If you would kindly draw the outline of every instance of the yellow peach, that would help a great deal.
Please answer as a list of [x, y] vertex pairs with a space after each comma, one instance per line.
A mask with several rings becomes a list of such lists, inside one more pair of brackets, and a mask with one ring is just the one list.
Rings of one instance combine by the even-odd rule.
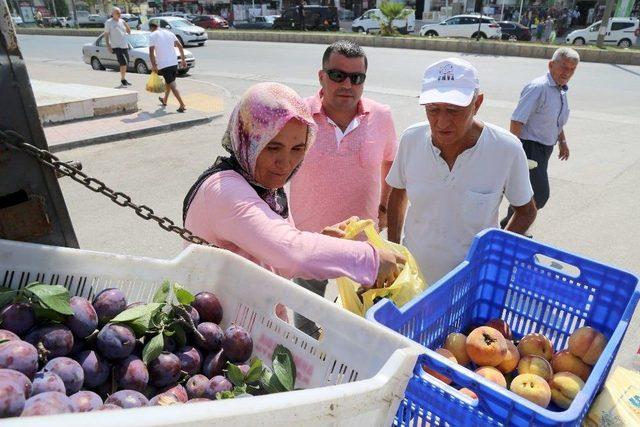
[[574, 374], [569, 372], [560, 372], [555, 374], [549, 384], [553, 402], [558, 406], [564, 409], [568, 409], [576, 396], [584, 386], [584, 383], [581, 378]]
[[576, 356], [575, 356], [568, 350], [562, 350], [554, 355], [551, 362], [552, 367], [554, 372], [570, 372], [576, 375], [586, 382], [591, 372], [592, 368]]
[[467, 337], [463, 334], [454, 332], [448, 335], [445, 341], [444, 345], [444, 349], [449, 350], [455, 357], [460, 365], [467, 365], [470, 363], [470, 359], [467, 353], [466, 346], [466, 341]]
[[525, 356], [520, 359], [518, 366], [518, 374], [534, 374], [539, 376], [548, 381], [552, 378], [553, 374], [553, 370], [551, 364], [547, 360], [542, 357], [538, 356]]
[[551, 391], [548, 383], [540, 376], [533, 374], [520, 374], [511, 381], [510, 390], [516, 394], [536, 404], [545, 408], [549, 405], [551, 398]]
[[591, 327], [586, 326], [578, 329], [573, 332], [569, 338], [568, 344], [568, 348], [572, 355], [579, 357], [586, 364], [594, 366], [606, 346], [607, 342], [603, 334]]

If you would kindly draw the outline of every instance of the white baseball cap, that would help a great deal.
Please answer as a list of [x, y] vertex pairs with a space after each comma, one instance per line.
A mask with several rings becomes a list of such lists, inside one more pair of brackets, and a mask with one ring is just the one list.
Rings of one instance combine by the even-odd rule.
[[475, 91], [479, 89], [479, 84], [478, 73], [475, 67], [467, 61], [457, 58], [448, 58], [437, 62], [426, 68], [422, 82], [421, 94], [419, 100], [420, 105], [435, 103], [445, 103], [460, 106], [468, 106], [472, 101]]

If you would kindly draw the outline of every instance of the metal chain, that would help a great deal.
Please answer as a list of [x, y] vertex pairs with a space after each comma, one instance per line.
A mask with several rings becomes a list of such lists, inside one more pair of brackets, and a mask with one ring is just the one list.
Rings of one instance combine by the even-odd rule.
[[72, 165], [62, 161], [57, 157], [48, 151], [40, 149], [26, 142], [24, 138], [19, 134], [13, 131], [9, 130], [4, 131], [0, 130], [0, 141], [12, 147], [23, 151], [35, 158], [40, 163], [47, 166], [63, 176], [67, 176], [94, 192], [102, 194], [121, 207], [127, 207], [133, 209], [138, 216], [146, 220], [153, 220], [164, 230], [175, 233], [190, 243], [213, 246], [205, 240], [195, 235], [187, 229], [176, 225], [170, 218], [155, 215], [153, 209], [145, 205], [138, 205], [132, 202], [131, 197], [119, 191], [115, 191], [96, 178], [91, 177]]

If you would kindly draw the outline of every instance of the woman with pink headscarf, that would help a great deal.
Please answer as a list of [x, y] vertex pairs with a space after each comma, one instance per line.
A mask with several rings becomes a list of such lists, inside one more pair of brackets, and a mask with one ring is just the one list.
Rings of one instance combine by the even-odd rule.
[[341, 223], [326, 231], [326, 235], [297, 230], [289, 213], [287, 199], [283, 187], [296, 172], [315, 137], [315, 124], [302, 99], [291, 89], [278, 83], [262, 83], [253, 86], [246, 91], [233, 111], [222, 144], [231, 156], [218, 158], [213, 165], [200, 176], [185, 198], [183, 212], [185, 226], [197, 235], [220, 247], [234, 252], [283, 276], [322, 280], [346, 276], [366, 287], [391, 283], [398, 272], [398, 263], [404, 263], [402, 256], [386, 249], [376, 249], [364, 242], [344, 240], [332, 236], [340, 234]]

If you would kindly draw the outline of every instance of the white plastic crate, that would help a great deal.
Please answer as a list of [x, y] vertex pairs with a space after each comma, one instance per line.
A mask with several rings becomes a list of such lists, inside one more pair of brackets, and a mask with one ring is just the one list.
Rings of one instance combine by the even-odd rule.
[[[161, 283], [166, 280], [179, 283], [192, 292], [212, 291], [220, 298], [224, 311], [223, 328], [233, 322], [241, 325], [249, 331], [254, 341], [254, 354], [269, 363], [275, 345], [283, 344], [292, 352], [297, 368], [296, 386], [305, 390], [248, 398], [180, 405], [50, 416], [6, 419], [2, 421], [3, 427], [63, 426], [67, 427], [184, 426], [329, 425], [360, 426], [390, 426], [422, 348], [411, 340], [341, 309], [330, 302], [228, 251], [192, 245], [173, 260], [160, 260], [0, 240], [0, 286], [20, 288], [34, 281], [63, 285], [73, 294], [90, 298], [105, 288], [118, 287], [126, 294], [128, 301], [150, 301]], [[320, 341], [313, 339], [275, 316], [276, 303], [281, 303], [324, 327], [324, 338]]]

